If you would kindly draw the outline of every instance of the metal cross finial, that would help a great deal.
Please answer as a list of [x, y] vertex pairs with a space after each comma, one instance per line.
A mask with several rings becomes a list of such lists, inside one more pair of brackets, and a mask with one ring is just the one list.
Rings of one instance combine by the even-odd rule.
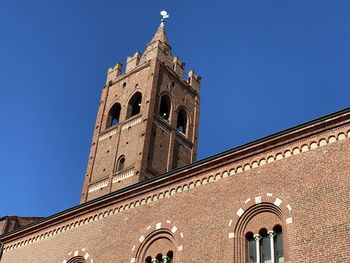
[[160, 25], [160, 27], [164, 27], [165, 23], [164, 25], [164, 20], [170, 17], [169, 16], [169, 15], [167, 11], [163, 10], [160, 12], [160, 14], [162, 17]]

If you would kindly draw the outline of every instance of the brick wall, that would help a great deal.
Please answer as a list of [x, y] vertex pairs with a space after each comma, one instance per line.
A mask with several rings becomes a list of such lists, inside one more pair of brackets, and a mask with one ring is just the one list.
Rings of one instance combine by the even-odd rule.
[[[285, 260], [289, 262], [350, 262], [350, 253], [348, 237], [350, 230], [350, 192], [350, 109], [345, 114], [285, 133], [232, 151], [159, 178], [103, 198], [54, 217], [48, 225], [42, 225], [3, 237], [5, 248], [2, 263], [23, 262], [63, 262], [75, 255], [86, 255], [95, 262], [143, 262], [144, 256], [169, 249], [174, 250], [175, 262], [245, 262], [246, 250], [245, 234], [264, 228], [268, 230], [276, 224], [282, 225], [285, 250]], [[157, 243], [156, 240], [165, 240]]]

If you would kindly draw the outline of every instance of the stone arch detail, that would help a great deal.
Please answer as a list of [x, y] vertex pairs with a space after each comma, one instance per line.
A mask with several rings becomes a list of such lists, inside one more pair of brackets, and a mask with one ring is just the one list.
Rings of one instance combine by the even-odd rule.
[[[240, 263], [244, 263], [246, 259], [245, 238], [245, 228], [249, 222], [252, 218], [260, 213], [267, 212], [275, 214], [281, 221], [285, 233], [288, 235], [288, 229], [294, 221], [291, 205], [285, 201], [280, 197], [271, 193], [267, 193], [261, 194], [248, 198], [242, 203], [240, 207], [236, 207], [234, 211], [234, 217], [228, 221], [228, 235], [230, 247], [229, 249], [230, 253], [230, 258], [232, 258], [234, 262]], [[288, 260], [288, 253], [286, 250], [286, 257]], [[287, 240], [286, 238], [283, 240]]]
[[82, 248], [82, 249], [69, 252], [66, 258], [66, 259], [63, 260], [62, 263], [73, 262], [75, 261], [71, 259], [78, 258], [84, 258], [85, 262], [89, 263], [93, 263], [94, 262], [91, 256], [87, 251], [86, 248]]
[[164, 222], [161, 221], [150, 225], [146, 227], [145, 231], [139, 235], [135, 241], [133, 246], [131, 250], [132, 257], [131, 258], [130, 263], [137, 263], [141, 262], [142, 258], [139, 258], [142, 254], [145, 248], [146, 249], [149, 242], [156, 237], [167, 237], [171, 239], [174, 244], [176, 257], [175, 257], [177, 261], [181, 262], [181, 253], [183, 250], [183, 241], [184, 235], [178, 227], [173, 223], [169, 219]]

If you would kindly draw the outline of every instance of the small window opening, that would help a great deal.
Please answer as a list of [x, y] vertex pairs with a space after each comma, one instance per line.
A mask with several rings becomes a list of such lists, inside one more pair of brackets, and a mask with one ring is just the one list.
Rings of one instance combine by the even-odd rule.
[[107, 121], [107, 128], [117, 125], [119, 123], [120, 117], [121, 106], [119, 103], [115, 103], [110, 110]]
[[180, 133], [186, 134], [187, 119], [187, 115], [185, 110], [181, 109], [180, 109], [178, 113], [177, 124], [177, 131], [182, 132]]
[[159, 110], [159, 114], [163, 119], [168, 121], [170, 116], [170, 110], [171, 106], [170, 99], [167, 95], [165, 95], [161, 97], [160, 107]]
[[121, 156], [118, 161], [117, 168], [117, 172], [122, 171], [125, 167], [125, 156]]
[[151, 256], [148, 256], [145, 261], [145, 263], [152, 263], [152, 259]]
[[142, 98], [142, 96], [140, 92], [136, 92], [132, 97], [129, 102], [128, 107], [128, 118], [138, 114], [140, 113]]

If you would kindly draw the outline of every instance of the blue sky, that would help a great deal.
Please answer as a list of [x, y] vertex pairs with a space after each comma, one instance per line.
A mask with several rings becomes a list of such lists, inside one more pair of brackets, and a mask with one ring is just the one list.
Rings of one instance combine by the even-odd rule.
[[215, 1], [161, 1], [157, 0], [141, 1], [31, 0], [0, 0], [0, 87], [1, 91], [0, 118], [1, 127], [0, 136], [0, 187], [1, 194], [0, 215], [47, 216], [78, 204], [101, 90], [105, 81], [107, 68], [119, 61], [125, 64], [126, 57], [138, 50], [143, 51], [159, 24], [159, 10], [166, 9], [172, 15], [165, 26], [174, 52], [186, 63], [186, 70], [194, 68], [202, 77], [199, 141], [199, 159], [203, 158], [313, 119], [349, 106], [350, 90], [350, 0], [326, 1], [322, 0], [298, 1], [265, 0]]

